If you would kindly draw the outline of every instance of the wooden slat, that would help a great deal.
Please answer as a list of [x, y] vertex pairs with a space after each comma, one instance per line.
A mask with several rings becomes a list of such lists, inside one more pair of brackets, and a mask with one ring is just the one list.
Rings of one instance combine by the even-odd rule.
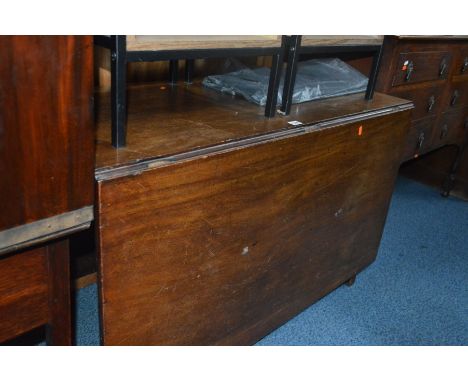
[[210, 49], [233, 48], [250, 48], [273, 47], [277, 47], [281, 46], [281, 36], [277, 35], [186, 35], [136, 35], [131, 36], [127, 36], [127, 50], [131, 51], [144, 50], [166, 50], [189, 49]]
[[93, 206], [88, 206], [77, 210], [68, 212], [44, 219], [39, 220], [11, 228], [6, 230], [0, 231], [0, 254], [11, 252], [55, 238], [70, 234], [76, 231], [88, 228], [93, 218]]
[[383, 40], [383, 35], [305, 35], [302, 36], [301, 45], [304, 46], [317, 46], [324, 45], [328, 46], [355, 45], [377, 45], [382, 44]]

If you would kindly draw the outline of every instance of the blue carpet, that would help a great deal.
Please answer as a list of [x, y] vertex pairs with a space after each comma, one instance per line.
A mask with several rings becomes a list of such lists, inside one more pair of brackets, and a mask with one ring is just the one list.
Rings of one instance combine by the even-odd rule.
[[[352, 287], [342, 286], [316, 303], [260, 341], [257, 345], [468, 345], [468, 203], [454, 198], [442, 198], [437, 191], [401, 177], [397, 183], [379, 252], [376, 261], [358, 275], [356, 282]], [[93, 285], [79, 291], [77, 297], [77, 345], [99, 345], [99, 332], [97, 306], [97, 287]]]

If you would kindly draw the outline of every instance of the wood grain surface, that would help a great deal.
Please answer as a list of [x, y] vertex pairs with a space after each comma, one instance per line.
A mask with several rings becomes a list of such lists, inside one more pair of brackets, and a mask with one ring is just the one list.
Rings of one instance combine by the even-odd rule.
[[92, 112], [92, 36], [0, 36], [0, 49], [2, 56], [0, 63], [0, 175], [0, 210], [0, 231], [9, 228], [73, 210], [93, 204], [93, 188], [94, 136]]
[[47, 253], [46, 248], [40, 247], [9, 256], [0, 258], [0, 343], [44, 324], [48, 321], [48, 282]]
[[339, 119], [327, 126], [283, 138], [272, 138], [265, 142], [181, 161], [133, 175], [97, 182], [98, 210], [99, 277], [103, 344], [109, 345], [194, 344], [251, 344], [350, 278], [375, 259], [409, 124], [409, 111], [398, 112], [395, 99], [377, 96], [374, 102], [389, 111], [387, 115], [376, 117], [370, 114], [360, 122], [341, 124]]
[[281, 35], [188, 35], [129, 35], [127, 38], [127, 50], [131, 51], [148, 50], [166, 50], [215, 49], [238, 48], [281, 47]]
[[290, 115], [285, 117], [278, 114], [273, 118], [265, 118], [263, 108], [243, 100], [202, 87], [200, 84], [171, 86], [165, 83], [129, 87], [128, 94], [129, 101], [127, 131], [127, 146], [116, 151], [112, 146], [110, 139], [110, 124], [109, 93], [100, 93], [97, 97], [97, 131], [96, 166], [98, 170], [137, 163], [143, 159], [163, 157], [200, 148], [294, 128], [287, 122], [299, 120], [304, 126], [332, 119], [339, 115], [347, 116], [360, 115], [387, 107], [409, 104], [409, 101], [377, 93], [372, 101], [366, 101], [362, 93], [293, 105]]

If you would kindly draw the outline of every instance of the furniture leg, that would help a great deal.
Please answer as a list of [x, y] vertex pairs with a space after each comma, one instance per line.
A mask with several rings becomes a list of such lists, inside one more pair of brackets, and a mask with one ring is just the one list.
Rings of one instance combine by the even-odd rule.
[[374, 92], [377, 79], [379, 71], [379, 68], [384, 45], [385, 43], [385, 37], [384, 40], [380, 48], [374, 53], [373, 58], [371, 72], [369, 78], [367, 87], [365, 95], [365, 99], [370, 101], [373, 97]]
[[[468, 145], [468, 132], [467, 130], [465, 141], [463, 146], [457, 148], [457, 154], [455, 159], [452, 165], [449, 173], [446, 177], [442, 186], [442, 190], [441, 195], [444, 197], [449, 197], [450, 193], [453, 188], [456, 175], [457, 171], [465, 153], [466, 149]], [[468, 119], [465, 124], [465, 127], [468, 131]]]
[[286, 41], [285, 37], [283, 35], [282, 42], [282, 47], [279, 53], [273, 55], [273, 59], [270, 74], [268, 90], [266, 103], [265, 108], [265, 117], [269, 118], [274, 117], [276, 109], [277, 103], [277, 99], [281, 75], [283, 60], [284, 53], [284, 49]]
[[112, 146], [116, 148], [123, 147], [126, 145], [126, 120], [127, 116], [126, 83], [127, 68], [126, 49], [126, 36], [111, 36], [111, 104], [112, 126]]
[[184, 79], [185, 83], [190, 84], [193, 82], [194, 61], [193, 59], [192, 59], [187, 59], [185, 62], [185, 77]]
[[356, 275], [353, 276], [345, 282], [345, 286], [346, 284], [349, 288], [350, 287], [354, 284], [356, 279]]
[[169, 73], [169, 83], [172, 84], [176, 84], [178, 80], [178, 60], [170, 60]]
[[49, 319], [46, 328], [46, 340], [48, 345], [58, 345], [63, 346], [72, 344], [71, 308], [70, 295], [70, 273], [69, 250], [69, 239], [64, 239], [52, 243], [47, 246], [47, 252], [49, 299], [48, 303], [49, 307]]
[[283, 90], [282, 101], [282, 105], [280, 111], [285, 115], [289, 115], [291, 107], [294, 88], [299, 58], [299, 54], [301, 39], [301, 35], [297, 35], [288, 37], [288, 52], [287, 65], [285, 75]]

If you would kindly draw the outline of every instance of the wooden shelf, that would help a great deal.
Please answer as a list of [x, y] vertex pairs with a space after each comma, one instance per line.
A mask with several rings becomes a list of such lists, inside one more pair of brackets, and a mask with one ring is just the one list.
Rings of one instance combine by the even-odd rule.
[[383, 35], [304, 35], [302, 37], [301, 46], [305, 47], [310, 46], [334, 46], [357, 45], [379, 45], [383, 43]]
[[156, 51], [166, 50], [199, 49], [215, 49], [238, 48], [256, 48], [277, 47], [281, 46], [281, 35], [197, 35], [129, 35], [127, 38], [127, 51], [149, 50]]

